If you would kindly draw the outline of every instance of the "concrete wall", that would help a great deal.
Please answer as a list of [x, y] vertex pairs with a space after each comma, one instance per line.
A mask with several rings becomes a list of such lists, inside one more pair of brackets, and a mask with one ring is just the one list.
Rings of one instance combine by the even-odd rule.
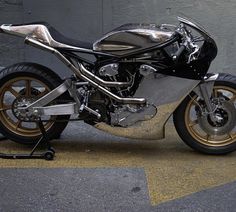
[[[202, 23], [215, 38], [218, 44], [219, 50], [219, 54], [211, 67], [211, 71], [236, 73], [236, 53], [235, 49], [236, 41], [236, 0], [179, 0], [131, 0], [42, 0], [38, 1], [34, 0], [0, 0], [0, 23], [17, 23], [37, 21], [46, 21], [50, 23], [63, 33], [73, 38], [92, 42], [100, 37], [106, 32], [113, 28], [125, 23], [136, 22], [150, 22], [154, 23], [173, 22], [175, 16], [182, 13], [195, 19]], [[32, 47], [26, 47], [21, 39], [11, 37], [4, 35], [0, 35], [0, 66], [5, 66], [22, 61], [30, 61], [39, 62], [48, 66], [59, 72], [62, 76], [66, 75], [66, 68], [51, 55], [40, 50], [33, 49]]]

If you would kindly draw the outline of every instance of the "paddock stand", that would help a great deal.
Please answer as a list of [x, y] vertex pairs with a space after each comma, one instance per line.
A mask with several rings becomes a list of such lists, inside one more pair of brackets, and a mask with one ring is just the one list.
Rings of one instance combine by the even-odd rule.
[[[44, 159], [50, 161], [48, 160], [53, 160], [55, 155], [55, 150], [52, 148], [48, 138], [43, 124], [40, 118], [37, 122], [36, 122], [42, 134], [42, 136], [38, 141], [29, 154], [8, 154], [0, 153], [0, 158], [5, 159]], [[42, 144], [45, 145], [47, 149], [47, 151], [42, 153], [35, 153], [37, 148]]]

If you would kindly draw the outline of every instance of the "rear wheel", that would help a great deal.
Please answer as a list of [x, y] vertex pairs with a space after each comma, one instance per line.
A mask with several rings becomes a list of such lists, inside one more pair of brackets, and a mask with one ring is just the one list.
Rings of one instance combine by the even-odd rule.
[[[0, 77], [0, 130], [3, 135], [12, 140], [18, 143], [25, 144], [34, 144], [41, 136], [40, 130], [35, 122], [31, 122], [24, 119], [22, 122], [22, 114], [18, 111], [18, 107], [26, 106], [32, 103], [46, 94], [58, 86], [62, 83], [62, 81], [59, 76], [47, 68], [36, 64], [28, 63], [20, 63], [7, 68], [2, 71]], [[58, 138], [67, 125], [70, 116], [45, 116], [40, 118], [45, 121], [43, 123], [49, 139]], [[56, 101], [65, 101], [65, 95], [61, 96]], [[67, 120], [64, 122], [59, 122], [63, 120]]]
[[203, 100], [194, 93], [187, 97], [186, 98], [174, 113], [174, 122], [178, 133], [184, 142], [192, 148], [203, 153], [212, 154], [224, 154], [229, 153], [236, 150], [236, 111], [235, 107], [236, 101], [236, 77], [226, 74], [221, 74], [215, 83], [211, 100], [213, 104], [217, 106], [216, 110], [214, 112], [214, 116], [216, 119], [216, 121], [212, 121], [210, 115], [202, 113], [202, 112], [206, 106]]

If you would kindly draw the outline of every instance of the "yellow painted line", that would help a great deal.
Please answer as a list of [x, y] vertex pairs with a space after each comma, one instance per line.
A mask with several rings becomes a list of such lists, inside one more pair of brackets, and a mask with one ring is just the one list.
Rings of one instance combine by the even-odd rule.
[[[55, 161], [33, 160], [6, 160], [0, 159], [0, 168], [90, 168], [108, 168], [121, 167], [144, 168], [147, 178], [148, 186], [151, 202], [154, 205], [167, 201], [182, 197], [199, 191], [234, 181], [236, 180], [236, 153], [225, 156], [208, 156], [197, 153], [186, 147], [178, 137], [173, 126], [169, 126], [167, 139], [162, 141], [137, 141], [133, 141], [121, 143], [119, 142], [109, 142], [96, 141], [96, 138], [91, 138], [91, 142], [87, 144], [81, 141], [70, 141], [66, 140], [54, 141], [53, 145], [57, 151]], [[30, 151], [27, 147], [23, 147], [12, 142], [4, 141], [0, 142], [0, 152], [9, 152], [10, 148], [14, 152]]]

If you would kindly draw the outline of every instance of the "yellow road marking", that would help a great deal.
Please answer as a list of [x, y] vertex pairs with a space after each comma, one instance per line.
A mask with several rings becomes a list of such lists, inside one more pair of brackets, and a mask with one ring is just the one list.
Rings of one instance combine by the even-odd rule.
[[[175, 133], [173, 126], [169, 126], [167, 139], [163, 141], [133, 141], [121, 143], [119, 142], [109, 142], [96, 141], [96, 138], [91, 138], [92, 142], [87, 144], [83, 142], [62, 140], [60, 141], [55, 141], [53, 145], [57, 151], [55, 160], [50, 162], [42, 160], [6, 160], [0, 159], [0, 168], [90, 168], [131, 167], [144, 168], [146, 173], [151, 202], [154, 205], [177, 198], [209, 188], [231, 182], [236, 180], [236, 166], [235, 153], [225, 156], [208, 156], [197, 153], [185, 146]], [[13, 152], [29, 151], [28, 147], [24, 147], [8, 141], [0, 143], [0, 152], [9, 152], [9, 148]]]

